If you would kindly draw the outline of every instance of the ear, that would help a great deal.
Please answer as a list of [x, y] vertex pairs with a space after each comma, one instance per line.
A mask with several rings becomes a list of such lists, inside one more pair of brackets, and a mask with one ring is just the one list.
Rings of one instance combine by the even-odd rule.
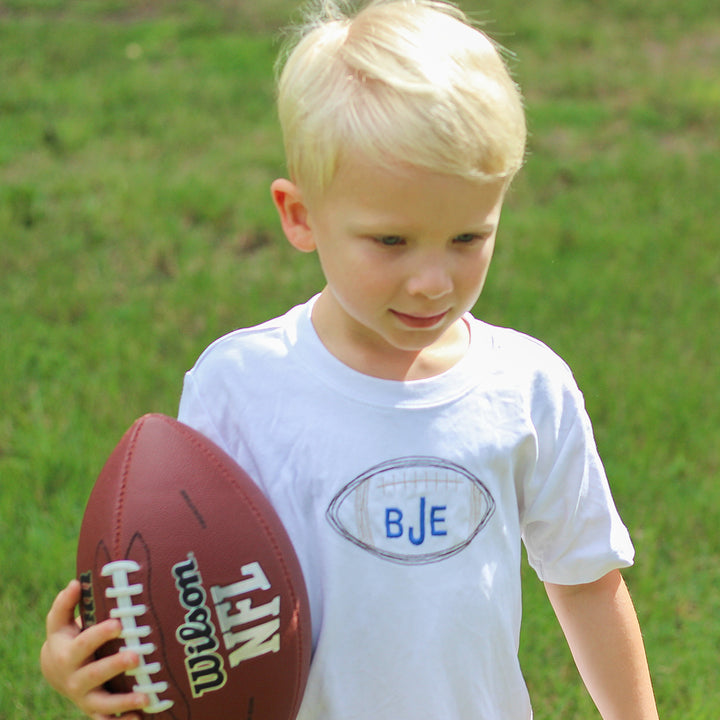
[[309, 224], [308, 209], [300, 188], [289, 180], [285, 179], [276, 179], [271, 185], [272, 198], [278, 212], [283, 230], [291, 245], [302, 252], [312, 252], [316, 248], [312, 230]]

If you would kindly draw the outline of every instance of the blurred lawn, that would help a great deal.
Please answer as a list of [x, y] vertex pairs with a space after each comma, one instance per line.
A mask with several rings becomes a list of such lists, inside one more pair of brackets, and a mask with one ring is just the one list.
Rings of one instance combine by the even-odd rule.
[[[267, 187], [284, 168], [272, 101], [272, 69], [278, 29], [297, 8], [290, 0], [188, 2], [184, 1], [15, 0], [0, 3], [0, 363], [0, 549], [5, 577], [0, 592], [0, 720], [75, 717], [71, 709], [44, 686], [36, 667], [49, 601], [72, 574], [78, 524], [90, 485], [111, 448], [135, 417], [150, 410], [174, 414], [184, 372], [208, 342], [234, 327], [258, 322], [302, 301], [322, 286], [313, 258], [293, 254], [282, 239]], [[643, 625], [663, 719], [717, 719], [720, 598], [720, 417], [717, 368], [720, 267], [718, 218], [720, 90], [720, 8], [701, 2], [619, 0], [611, 4], [563, 0], [512, 3], [491, 1], [462, 3], [488, 22], [487, 30], [517, 55], [512, 65], [526, 94], [531, 135], [529, 160], [507, 203], [493, 269], [476, 312], [487, 320], [529, 332], [549, 343], [570, 362], [584, 391], [619, 507], [637, 543], [637, 566], [626, 573]], [[539, 584], [527, 573], [522, 657], [539, 720], [594, 717]]]

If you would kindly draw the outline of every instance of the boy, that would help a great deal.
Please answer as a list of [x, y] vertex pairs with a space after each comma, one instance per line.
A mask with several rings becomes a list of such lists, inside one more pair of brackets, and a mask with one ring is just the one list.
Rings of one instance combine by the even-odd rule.
[[[312, 608], [314, 656], [299, 720], [430, 720], [526, 720], [533, 716], [517, 658], [520, 623], [520, 544], [542, 579], [588, 689], [604, 720], [649, 720], [657, 715], [639, 627], [619, 570], [632, 564], [633, 547], [613, 503], [580, 393], [567, 366], [542, 344], [519, 333], [486, 325], [470, 315], [487, 275], [506, 189], [524, 160], [525, 124], [520, 96], [493, 44], [454, 7], [429, 0], [379, 0], [348, 19], [326, 1], [287, 60], [279, 80], [279, 107], [290, 176], [272, 183], [272, 194], [288, 242], [303, 252], [317, 252], [328, 284], [316, 298], [261, 326], [232, 332], [209, 347], [186, 377], [178, 418], [211, 437], [249, 472], [273, 502], [295, 544], [307, 580]], [[110, 696], [99, 685], [136, 661], [131, 652], [89, 663], [93, 650], [119, 630], [111, 620], [79, 634], [72, 619], [79, 592], [73, 581], [50, 610], [42, 664], [48, 680], [94, 718], [142, 707], [141, 694]]]

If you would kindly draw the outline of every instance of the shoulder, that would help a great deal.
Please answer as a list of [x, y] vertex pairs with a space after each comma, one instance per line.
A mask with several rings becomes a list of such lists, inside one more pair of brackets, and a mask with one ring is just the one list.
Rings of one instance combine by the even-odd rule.
[[574, 383], [572, 372], [567, 363], [549, 346], [535, 337], [510, 328], [495, 326], [473, 318], [472, 322], [473, 332], [483, 338], [483, 344], [494, 368], [514, 374], [520, 377], [539, 379], [545, 377]]
[[291, 348], [296, 342], [298, 330], [298, 319], [302, 312], [304, 306], [297, 306], [283, 315], [251, 327], [238, 329], [219, 338], [212, 343], [201, 353], [189, 374], [198, 376], [215, 375], [219, 372], [233, 368], [238, 371], [246, 373], [255, 369], [270, 372], [271, 367], [287, 358]]
[[584, 398], [571, 369], [564, 359], [543, 342], [531, 336], [513, 329], [495, 326], [476, 320], [473, 326], [478, 334], [483, 338], [483, 346], [488, 358], [486, 367], [492, 388], [510, 396], [516, 404], [524, 406], [535, 422], [547, 417], [565, 417], [566, 421], [584, 413], [585, 404]]
[[303, 314], [303, 306], [297, 306], [284, 315], [255, 326], [236, 330], [221, 337], [208, 346], [185, 376], [179, 407], [178, 419], [200, 431], [236, 458], [242, 434], [239, 429], [255, 419], [259, 409], [264, 409], [281, 400], [288, 384], [293, 376], [292, 350], [301, 323], [297, 320]]

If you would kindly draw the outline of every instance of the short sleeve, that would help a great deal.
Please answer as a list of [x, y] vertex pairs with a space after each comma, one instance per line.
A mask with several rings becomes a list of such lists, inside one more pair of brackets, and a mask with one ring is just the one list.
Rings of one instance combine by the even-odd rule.
[[583, 398], [569, 370], [565, 365], [553, 378], [545, 377], [536, 383], [531, 412], [537, 440], [537, 460], [534, 471], [525, 490], [521, 513], [522, 533], [530, 564], [543, 581], [568, 585], [592, 582], [612, 570], [633, 565], [634, 550], [629, 534], [617, 511], [602, 462], [598, 454], [590, 420], [585, 409]]
[[198, 390], [197, 383], [192, 370], [185, 375], [182, 394], [180, 400], [178, 414], [178, 420], [198, 431], [214, 442], [226, 452], [233, 452], [208, 409], [207, 404]]

